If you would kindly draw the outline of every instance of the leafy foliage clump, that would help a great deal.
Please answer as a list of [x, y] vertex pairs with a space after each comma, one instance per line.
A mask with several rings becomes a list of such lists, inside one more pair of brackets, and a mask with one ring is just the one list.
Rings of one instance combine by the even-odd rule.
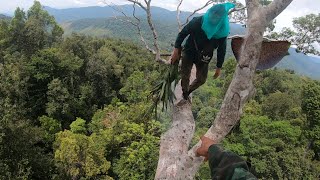
[[168, 106], [170, 106], [170, 104], [172, 104], [176, 97], [175, 98], [174, 90], [178, 81], [179, 76], [178, 67], [178, 63], [174, 65], [170, 66], [166, 72], [164, 74], [159, 83], [157, 83], [151, 91], [150, 95], [152, 98], [154, 102], [153, 106], [151, 108], [151, 112], [155, 111], [156, 116], [157, 114], [157, 108], [159, 103], [162, 103], [162, 111], [167, 110]]

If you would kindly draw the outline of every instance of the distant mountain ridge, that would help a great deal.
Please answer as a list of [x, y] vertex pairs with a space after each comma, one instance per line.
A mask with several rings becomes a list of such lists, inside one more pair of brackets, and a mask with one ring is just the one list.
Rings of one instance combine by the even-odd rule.
[[10, 20], [11, 18], [11, 17], [4, 14], [0, 14], [0, 19]]
[[320, 58], [311, 56], [308, 56], [302, 53], [297, 53], [295, 49], [290, 47], [289, 51], [290, 55], [283, 58], [276, 66], [277, 67], [281, 69], [289, 69], [293, 70], [298, 74], [307, 76], [313, 79], [320, 79]]
[[310, 60], [318, 64], [320, 63], [320, 60], [319, 56], [309, 56]]
[[[117, 16], [122, 16], [121, 12], [116, 12], [112, 7], [107, 6], [103, 7], [86, 7], [80, 8], [58, 9], [47, 7], [44, 8], [61, 23], [64, 28], [67, 35], [75, 32], [89, 35], [121, 38], [133, 40], [137, 42], [139, 41], [137, 36], [132, 36], [134, 30], [131, 25], [120, 22], [112, 17]], [[290, 69], [295, 71], [296, 73], [310, 77], [314, 79], [320, 79], [320, 57], [308, 56], [301, 53], [297, 53], [292, 47], [289, 51], [290, 55], [285, 57], [276, 67], [283, 69]], [[152, 7], [152, 17], [159, 34], [160, 45], [169, 51], [171, 47], [170, 43], [174, 42], [177, 33], [176, 12], [174, 11], [170, 11], [166, 9], [158, 7]], [[238, 34], [244, 34], [245, 30], [241, 25], [231, 24], [231, 35]], [[126, 14], [131, 15], [133, 9], [131, 5], [124, 5], [120, 6], [115, 6], [115, 8], [119, 8]], [[152, 41], [152, 36], [148, 32], [148, 26], [145, 21], [142, 21], [143, 32], [146, 36], [147, 41]], [[145, 12], [140, 8], [136, 8], [136, 15], [145, 19]], [[181, 12], [181, 20], [184, 21], [192, 12]], [[230, 46], [228, 50], [230, 56]], [[194, 16], [198, 16], [201, 14], [197, 14]]]
[[[98, 6], [94, 6], [78, 8], [58, 9], [53, 8], [45, 6], [44, 9], [54, 16], [58, 22], [62, 23], [63, 22], [78, 20], [82, 19], [97, 18], [108, 18], [116, 16], [123, 16], [123, 14], [117, 11], [115, 11], [115, 7], [116, 8], [122, 11], [129, 16], [131, 16], [133, 11], [133, 9], [132, 5], [122, 5], [120, 6], [103, 6], [105, 7]], [[154, 19], [175, 20], [176, 16], [176, 12], [174, 11], [170, 11], [166, 9], [160, 7], [156, 7], [155, 6], [151, 7], [152, 16]], [[145, 16], [145, 11], [139, 7], [136, 7], [136, 14], [138, 17], [141, 16]], [[192, 13], [190, 12], [186, 12], [182, 11], [181, 14], [181, 19], [184, 20]], [[199, 14], [194, 14], [197, 15]], [[169, 18], [172, 17], [174, 18]]]

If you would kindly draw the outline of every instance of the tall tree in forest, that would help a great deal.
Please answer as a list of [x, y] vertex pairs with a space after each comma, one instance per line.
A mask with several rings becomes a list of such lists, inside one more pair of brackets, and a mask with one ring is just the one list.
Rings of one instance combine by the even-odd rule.
[[[267, 27], [273, 19], [277, 17], [293, 0], [276, 0], [267, 5], [262, 6], [258, 0], [246, 0], [247, 14], [247, 30], [241, 54], [240, 60], [237, 66], [232, 80], [226, 94], [219, 113], [218, 113], [212, 126], [205, 135], [218, 143], [227, 135], [236, 123], [240, 120], [240, 116], [242, 112], [242, 108], [247, 101], [254, 93], [253, 78], [260, 55], [260, 51], [264, 33]], [[203, 159], [195, 156], [195, 150], [199, 147], [200, 142], [188, 151], [189, 146], [194, 133], [194, 119], [191, 110], [191, 103], [185, 102], [181, 104], [182, 96], [181, 85], [179, 83], [175, 90], [176, 99], [173, 105], [172, 125], [167, 132], [163, 134], [161, 140], [160, 153], [157, 171], [155, 179], [193, 179]], [[147, 49], [154, 53], [157, 61], [166, 63], [165, 60], [161, 59], [161, 55], [157, 40], [158, 36], [152, 20], [151, 5], [152, 0], [146, 0], [142, 2], [138, 0], [127, 0], [130, 2], [142, 8], [147, 13], [147, 20], [154, 38], [154, 51], [146, 44], [139, 28], [139, 23], [131, 23], [136, 27], [139, 32], [141, 39], [145, 44]], [[179, 18], [179, 8], [184, 0], [180, 0], [178, 5], [177, 12], [178, 25], [182, 25]], [[194, 11], [196, 12], [213, 3], [213, 1], [208, 1], [203, 7]], [[190, 77], [191, 83], [194, 78], [194, 70]]]
[[297, 50], [307, 54], [311, 54], [320, 55], [320, 51], [319, 50], [315, 48], [315, 43], [320, 44], [320, 14], [309, 14], [307, 15], [302, 17], [296, 18], [293, 20], [293, 30], [290, 28], [283, 28], [281, 32], [277, 33], [278, 32], [271, 33], [270, 36], [272, 38], [289, 40], [292, 44], [296, 46]]
[[61, 41], [62, 36], [63, 32], [62, 28], [56, 23], [54, 17], [50, 15], [47, 11], [45, 11], [39, 1], [34, 1], [34, 3], [32, 7], [28, 10], [27, 15], [27, 20], [25, 24], [25, 31], [24, 33], [26, 37], [25, 47], [24, 48], [28, 55], [30, 55], [37, 51], [37, 50], [41, 49], [45, 47], [50, 47], [54, 44], [53, 43]]
[[310, 141], [310, 146], [309, 146], [314, 152], [314, 159], [319, 161], [320, 159], [320, 85], [315, 83], [309, 83], [304, 89], [302, 95], [302, 109], [305, 114], [306, 114], [308, 122], [307, 123], [306, 131], [307, 137]]

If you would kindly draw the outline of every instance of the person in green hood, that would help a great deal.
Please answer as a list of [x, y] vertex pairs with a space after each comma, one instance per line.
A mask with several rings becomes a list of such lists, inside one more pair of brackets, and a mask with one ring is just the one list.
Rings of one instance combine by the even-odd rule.
[[[228, 14], [229, 10], [235, 7], [235, 5], [231, 3], [225, 3], [212, 6], [203, 16], [195, 17], [186, 25], [178, 35], [175, 43], [175, 47], [171, 57], [171, 63], [174, 64], [178, 62], [182, 55], [181, 78], [181, 83], [184, 99], [188, 100], [189, 94], [206, 82], [208, 71], [208, 65], [213, 55], [213, 51], [217, 48], [217, 62], [214, 77], [215, 78], [219, 77], [222, 66], [223, 65], [226, 52], [227, 37], [229, 34], [229, 21]], [[196, 78], [189, 87], [191, 70], [194, 63], [197, 71], [196, 74]], [[182, 43], [187, 36], [189, 36], [184, 46], [182, 51]]]

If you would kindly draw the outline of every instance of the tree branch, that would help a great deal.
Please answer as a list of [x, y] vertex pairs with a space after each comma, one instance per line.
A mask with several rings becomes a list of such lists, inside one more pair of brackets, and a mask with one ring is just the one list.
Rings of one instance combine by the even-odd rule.
[[258, 0], [245, 0], [246, 2], [247, 9], [248, 19], [252, 19], [251, 18], [253, 11], [257, 9], [260, 5], [260, 4]]
[[239, 11], [246, 9], [245, 5], [244, 7], [238, 8], [234, 8], [231, 10], [230, 10], [228, 14], [230, 15], [230, 14], [234, 12]]
[[124, 13], [124, 11], [119, 8], [115, 8], [117, 7], [112, 3], [111, 4], [113, 5], [107, 4], [107, 5], [114, 10], [122, 14], [126, 19], [127, 20], [124, 20], [115, 16], [114, 18], [120, 21], [124, 22], [129, 23], [135, 27], [136, 27], [137, 31], [137, 33], [139, 36], [141, 41], [144, 45], [147, 50], [153, 54], [156, 54], [156, 51], [149, 47], [148, 43], [145, 40], [142, 34], [141, 27], [141, 21], [136, 15], [136, 3], [133, 3], [133, 10], [132, 15], [137, 22], [133, 22], [128, 15]]
[[[194, 118], [192, 112], [191, 100], [187, 101], [183, 100], [182, 93], [181, 80], [176, 87], [175, 90], [176, 99], [173, 104], [172, 123], [168, 131], [164, 133], [161, 137], [159, 159], [155, 177], [156, 180], [161, 180], [166, 179], [170, 180], [181, 179], [193, 179], [193, 177], [185, 176], [185, 173], [182, 173], [188, 168], [184, 169], [181, 163], [182, 160], [187, 158], [187, 152], [195, 130], [195, 123]], [[196, 79], [196, 69], [194, 65], [191, 71], [190, 82]]]
[[[136, 0], [125, 0], [132, 3], [133, 3], [133, 12], [132, 16], [134, 17], [137, 22], [136, 23], [130, 20], [130, 18], [121, 10], [117, 8], [111, 6], [104, 0], [103, 2], [108, 5], [113, 9], [121, 13], [124, 17], [129, 18], [125, 21], [131, 24], [137, 28], [138, 34], [140, 37], [141, 42], [143, 43], [146, 49], [156, 56], [155, 59], [159, 62], [165, 64], [170, 64], [170, 62], [166, 60], [161, 58], [161, 56], [168, 56], [168, 54], [161, 54], [160, 48], [158, 44], [158, 36], [153, 23], [152, 21], [151, 12], [151, 1], [153, 0], [144, 0], [145, 5], [143, 5], [140, 1]], [[135, 13], [136, 11], [136, 5], [143, 9], [146, 12], [147, 16], [147, 21], [148, 23], [153, 36], [153, 45], [155, 49], [151, 48], [150, 47], [146, 41], [142, 34], [141, 26], [141, 22], [140, 18], [137, 17]]]
[[[246, 24], [247, 18], [245, 11], [246, 7], [241, 4], [242, 3], [237, 3], [237, 6], [241, 6], [238, 8], [234, 8], [230, 10], [228, 14], [229, 14], [230, 18], [229, 23], [237, 23]], [[237, 13], [234, 13], [235, 12]]]
[[129, 2], [136, 4], [144, 10], [147, 11], [147, 8], [141, 3], [137, 0], [126, 0]]
[[293, 0], [275, 0], [273, 1], [272, 1], [269, 5], [264, 8], [265, 10], [265, 14], [267, 22], [269, 22], [271, 21], [279, 15]]
[[153, 0], [145, 0], [146, 5], [147, 3], [146, 11], [147, 15], [147, 19], [151, 32], [152, 30], [153, 38], [153, 44], [155, 49], [156, 55], [156, 61], [161, 62], [159, 63], [169, 64], [169, 61], [166, 60], [161, 58], [160, 48], [158, 44], [158, 36], [152, 20], [151, 7], [151, 1]]
[[[252, 14], [249, 19], [248, 24], [249, 27], [247, 31], [242, 49], [240, 60], [237, 66], [231, 83], [226, 94], [219, 112], [210, 128], [204, 136], [214, 139], [217, 144], [224, 138], [239, 121], [242, 113], [242, 109], [244, 105], [255, 92], [253, 81], [254, 73], [260, 57], [260, 52], [263, 39], [263, 34], [268, 21], [259, 21], [259, 19], [265, 19], [265, 15], [263, 11], [260, 11], [260, 7], [256, 3], [257, 1], [246, 0], [247, 3], [255, 3], [252, 5], [247, 4]], [[189, 177], [193, 177], [199, 168], [203, 160], [203, 158], [195, 156], [195, 152], [199, 147], [202, 141], [199, 141], [188, 153], [188, 157], [182, 161], [183, 167], [188, 167], [185, 172]], [[276, 8], [274, 11], [278, 11]]]
[[187, 24], [189, 23], [191, 17], [201, 10], [205, 8], [211, 4], [215, 3], [214, 2], [213, 0], [210, 0], [206, 2], [206, 4], [199, 8], [193, 11], [187, 18], [185, 23], [181, 25], [183, 26], [181, 27], [183, 27]]
[[180, 16], [181, 12], [180, 7], [183, 1], [184, 0], [179, 0], [178, 6], [177, 7], [177, 11], [176, 9], [177, 13], [177, 20], [179, 32], [182, 30], [182, 24], [180, 18]]

